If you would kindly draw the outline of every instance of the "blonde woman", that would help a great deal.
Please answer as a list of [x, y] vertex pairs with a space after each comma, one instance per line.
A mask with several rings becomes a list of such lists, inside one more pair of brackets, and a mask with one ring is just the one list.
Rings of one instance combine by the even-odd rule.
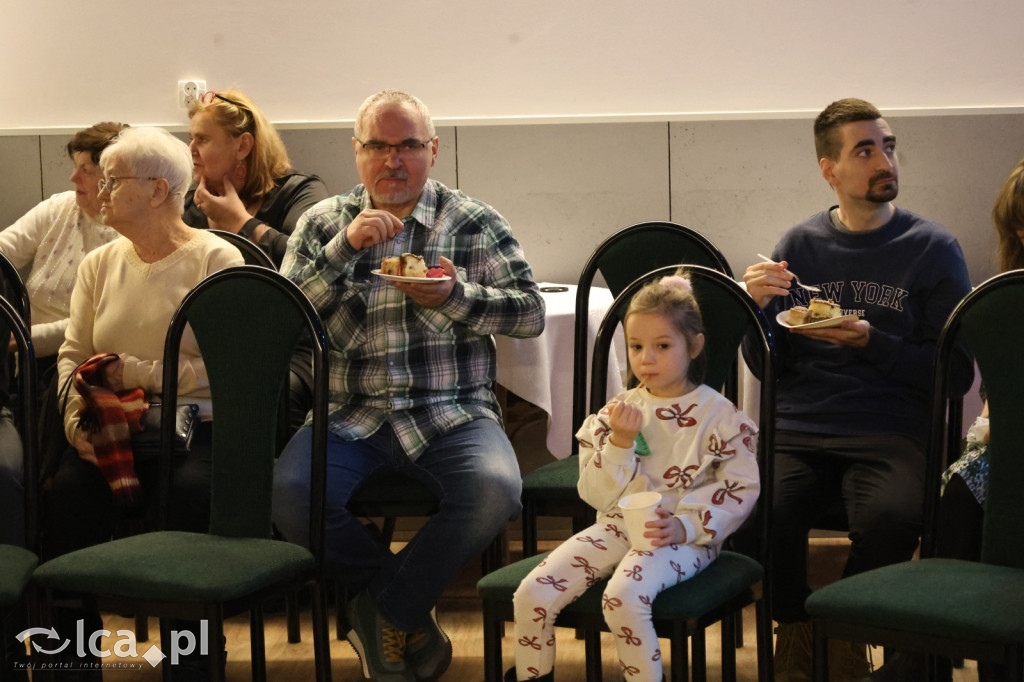
[[196, 185], [186, 194], [183, 220], [192, 227], [219, 229], [239, 234], [262, 247], [279, 267], [283, 258], [287, 240], [301, 215], [316, 203], [328, 197], [327, 188], [317, 176], [301, 173], [292, 169], [283, 141], [259, 108], [242, 91], [225, 90], [220, 92], [207, 91], [189, 111], [190, 144]]

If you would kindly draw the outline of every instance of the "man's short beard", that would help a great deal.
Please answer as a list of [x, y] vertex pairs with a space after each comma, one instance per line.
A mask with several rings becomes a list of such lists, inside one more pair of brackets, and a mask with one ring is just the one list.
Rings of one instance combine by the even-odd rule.
[[877, 203], [887, 203], [895, 200], [898, 194], [898, 185], [894, 184], [881, 190], [869, 189], [865, 198], [869, 201]]
[[[887, 203], [894, 200], [898, 194], [898, 180], [890, 173], [884, 173], [870, 179], [868, 189], [865, 198], [869, 201], [877, 203]], [[891, 184], [887, 183], [880, 189], [876, 189], [876, 182], [891, 180]]]
[[411, 188], [389, 192], [369, 192], [374, 205], [392, 205], [403, 204], [419, 196]]

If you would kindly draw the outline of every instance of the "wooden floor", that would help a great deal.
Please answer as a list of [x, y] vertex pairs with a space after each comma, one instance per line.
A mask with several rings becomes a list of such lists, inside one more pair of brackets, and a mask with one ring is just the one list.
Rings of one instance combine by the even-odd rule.
[[[478, 563], [469, 566], [459, 575], [438, 606], [438, 620], [453, 641], [455, 659], [443, 679], [455, 682], [480, 682], [483, 678], [483, 644], [481, 607], [475, 591], [475, 583], [480, 574]], [[269, 680], [285, 682], [311, 682], [315, 680], [310, 619], [308, 611], [303, 614], [303, 642], [296, 644], [287, 643], [283, 614], [268, 614], [266, 618], [266, 649]], [[243, 682], [251, 679], [248, 620], [240, 616], [226, 624], [228, 657], [227, 682]], [[559, 629], [558, 634], [558, 682], [584, 682], [584, 658], [582, 642], [574, 639], [572, 631]], [[333, 618], [331, 651], [333, 678], [336, 682], [357, 682], [363, 679], [357, 657], [347, 642], [334, 639]], [[739, 682], [752, 682], [757, 679], [755, 636], [753, 612], [751, 607], [744, 615], [744, 638], [746, 645], [736, 653]], [[105, 680], [116, 682], [160, 682], [161, 667], [151, 667], [142, 657], [157, 640], [137, 645], [139, 670], [112, 670], [105, 673]], [[708, 634], [708, 680], [720, 680], [719, 631], [716, 625]], [[621, 681], [611, 638], [605, 634], [602, 656], [604, 681]], [[842, 557], [832, 558], [842, 543], [825, 541], [812, 547], [818, 565], [838, 564]], [[105, 619], [106, 628], [116, 634], [104, 641], [103, 648], [109, 648], [119, 639], [116, 630], [134, 630], [134, 620], [109, 614]], [[954, 682], [964, 682], [977, 680], [974, 664], [970, 661], [965, 668], [954, 672]], [[503, 643], [504, 669], [512, 665], [512, 636], [510, 627]], [[156, 638], [157, 621], [152, 619], [149, 627]], [[876, 662], [881, 658], [880, 650], [874, 650]], [[667, 641], [662, 648], [667, 651]]]

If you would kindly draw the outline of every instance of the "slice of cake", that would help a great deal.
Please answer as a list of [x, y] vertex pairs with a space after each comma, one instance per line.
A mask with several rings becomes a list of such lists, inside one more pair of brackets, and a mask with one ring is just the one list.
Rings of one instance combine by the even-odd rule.
[[426, 278], [428, 269], [422, 256], [407, 253], [403, 253], [401, 256], [383, 258], [381, 264], [381, 273], [387, 275], [394, 275], [408, 277]]
[[820, 321], [840, 317], [841, 311], [840, 306], [830, 299], [826, 300], [814, 298], [810, 300], [809, 309], [809, 313], [807, 319], [807, 323]]
[[787, 312], [786, 321], [788, 325], [795, 326], [805, 324], [810, 311], [807, 307], [797, 305], [790, 308]]

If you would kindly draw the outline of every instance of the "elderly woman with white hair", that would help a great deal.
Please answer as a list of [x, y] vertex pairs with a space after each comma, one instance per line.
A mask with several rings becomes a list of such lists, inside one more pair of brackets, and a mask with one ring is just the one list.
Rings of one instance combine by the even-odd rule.
[[[70, 445], [46, 491], [43, 518], [43, 554], [49, 558], [110, 539], [117, 518], [144, 513], [144, 506], [153, 507], [157, 480], [156, 461], [134, 461], [135, 482], [130, 481], [133, 472], [117, 469], [118, 480], [112, 480], [114, 467], [98, 466], [97, 451], [109, 451], [108, 433], [101, 434], [95, 419], [81, 421], [88, 404], [71, 379], [83, 362], [102, 352], [109, 355], [106, 363], [96, 367], [88, 384], [115, 394], [140, 387], [150, 401], [160, 401], [164, 341], [171, 316], [187, 293], [210, 273], [244, 262], [238, 250], [210, 232], [190, 228], [181, 219], [184, 197], [192, 179], [192, 157], [186, 144], [160, 128], [127, 128], [101, 155], [100, 214], [103, 221], [122, 236], [88, 254], [79, 267], [71, 302], [70, 320], [57, 362], [61, 385], [71, 382], [64, 415], [65, 434]], [[212, 419], [206, 370], [194, 338], [187, 333], [182, 341], [177, 402], [200, 405], [200, 422], [189, 453], [176, 463], [171, 528], [205, 531], [208, 519]], [[93, 447], [101, 438], [105, 448]], [[134, 494], [125, 495], [126, 485]]]

